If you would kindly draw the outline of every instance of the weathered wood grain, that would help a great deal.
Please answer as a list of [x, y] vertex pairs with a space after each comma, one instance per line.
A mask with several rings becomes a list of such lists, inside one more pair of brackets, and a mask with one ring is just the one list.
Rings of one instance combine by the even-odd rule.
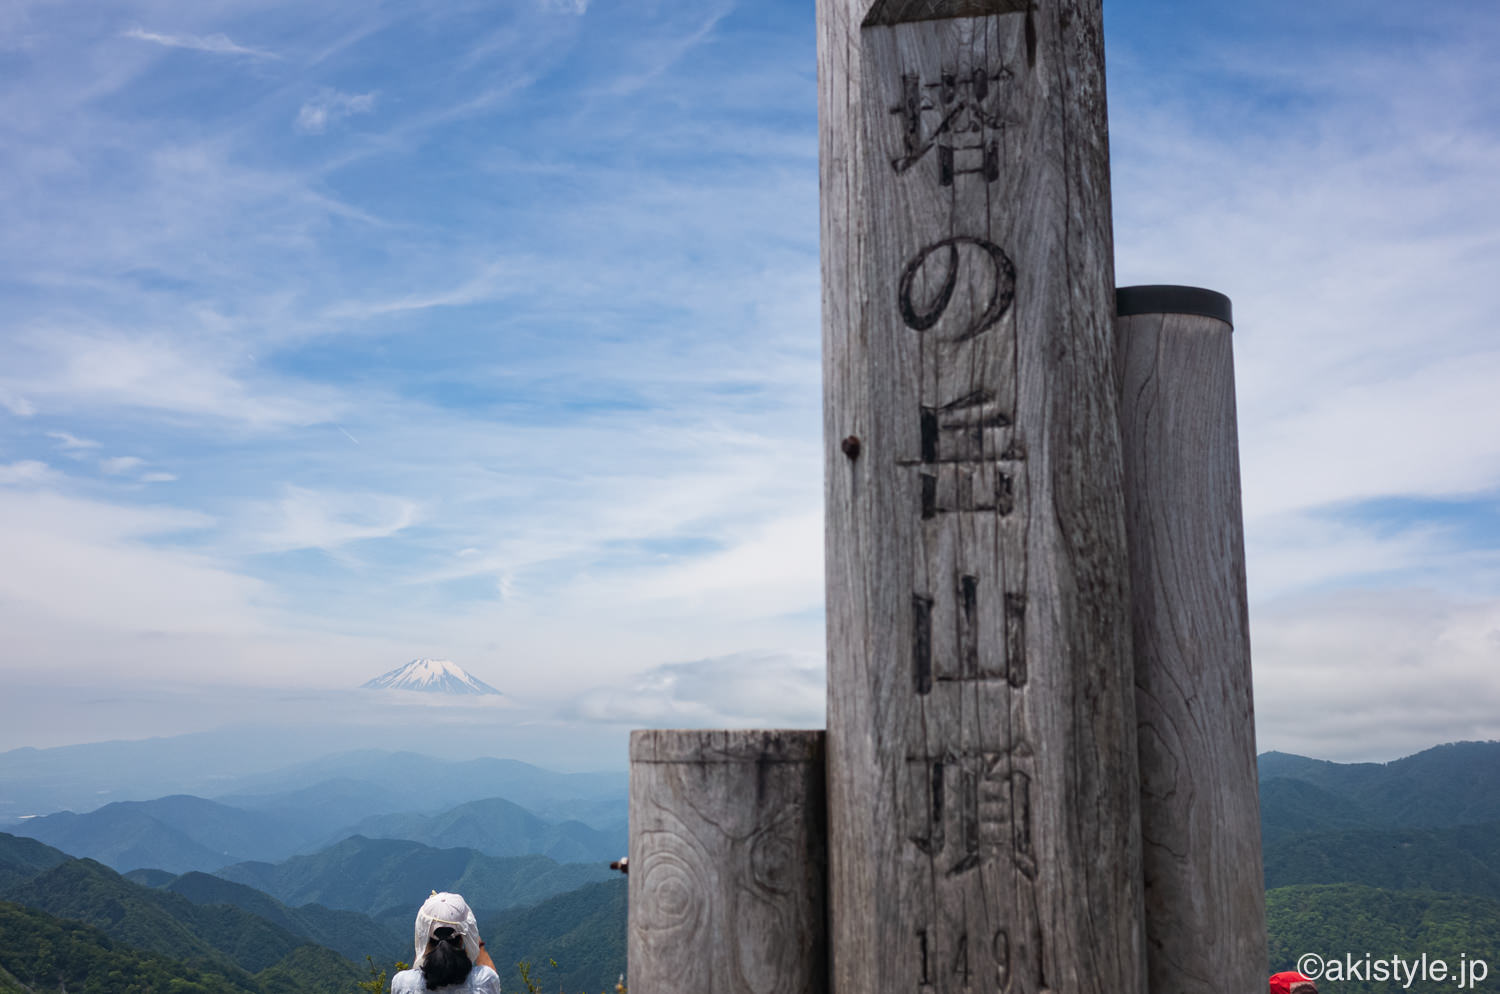
[[1133, 607], [1148, 972], [1151, 990], [1181, 994], [1227, 994], [1263, 988], [1267, 953], [1258, 809], [1250, 652], [1230, 324], [1220, 319], [1193, 314], [1143, 313], [1117, 320]]
[[628, 989], [663, 994], [822, 994], [827, 990], [825, 764], [823, 731], [635, 731], [631, 736], [628, 967]]
[[1119, 993], [1143, 989], [1138, 788], [1121, 458], [1113, 360], [1113, 275], [1099, 0], [1041, 0], [1031, 3], [931, 0], [818, 0], [824, 317], [831, 949], [837, 994], [1058, 991]]

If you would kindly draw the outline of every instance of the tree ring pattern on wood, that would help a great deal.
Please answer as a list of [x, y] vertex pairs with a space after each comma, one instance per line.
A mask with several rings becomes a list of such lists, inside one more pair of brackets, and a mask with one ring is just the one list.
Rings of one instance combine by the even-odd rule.
[[684, 854], [703, 855], [701, 847], [690, 841], [692, 834], [685, 831], [660, 830], [641, 834], [642, 849], [647, 855], [635, 872], [644, 878], [640, 888], [652, 897], [637, 917], [636, 927], [649, 932], [684, 932], [692, 938], [702, 933], [709, 911], [702, 897], [707, 890], [701, 867], [693, 864], [703, 860], [686, 858]]
[[803, 731], [656, 731], [636, 731], [631, 737], [631, 885], [629, 930], [631, 986], [646, 990], [710, 990], [727, 994], [826, 994], [825, 900], [826, 844], [819, 811], [824, 808], [822, 733]]

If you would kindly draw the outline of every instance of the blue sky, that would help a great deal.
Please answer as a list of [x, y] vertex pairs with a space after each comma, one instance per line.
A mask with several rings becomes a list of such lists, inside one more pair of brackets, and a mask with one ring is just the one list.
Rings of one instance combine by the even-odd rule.
[[[250, 712], [313, 720], [330, 695], [421, 655], [451, 658], [508, 694], [508, 720], [604, 744], [632, 725], [819, 725], [823, 698], [816, 84], [812, 3], [579, 0], [381, 4], [18, 0], [0, 12], [0, 674], [0, 749], [198, 730]], [[1493, 335], [1500, 242], [1500, 22], [1482, 3], [1119, 2], [1106, 3], [1118, 282], [1208, 285], [1233, 297], [1260, 745], [1333, 758], [1388, 758], [1443, 741], [1500, 734], [1500, 348]]]

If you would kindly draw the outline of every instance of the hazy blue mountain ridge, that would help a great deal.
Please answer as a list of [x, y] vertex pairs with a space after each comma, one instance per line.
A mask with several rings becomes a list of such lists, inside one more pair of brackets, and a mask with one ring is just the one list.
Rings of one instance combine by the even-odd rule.
[[[503, 797], [482, 798], [439, 811], [383, 810], [358, 820], [344, 818], [351, 811], [366, 811], [382, 796], [387, 803], [403, 803], [407, 800], [384, 792], [365, 792], [360, 781], [331, 781], [332, 790], [312, 790], [260, 798], [264, 810], [248, 810], [205, 799], [181, 795], [147, 801], [116, 802], [85, 814], [65, 812], [25, 820], [11, 829], [75, 855], [96, 859], [122, 872], [151, 867], [177, 874], [198, 870], [211, 872], [241, 862], [275, 862], [324, 849], [352, 835], [409, 839], [439, 848], [470, 847], [495, 856], [543, 854], [564, 862], [606, 862], [626, 851], [625, 824], [612, 820], [607, 832], [574, 820], [553, 824]], [[615, 802], [607, 798], [551, 802], [555, 808], [576, 805], [615, 815]], [[298, 798], [314, 802], [314, 811], [298, 815], [293, 807]]]
[[[336, 777], [299, 788], [262, 794], [245, 793], [220, 796], [215, 799], [220, 803], [278, 819], [300, 833], [305, 841], [318, 840], [337, 841], [334, 836], [371, 816], [413, 810], [413, 803], [394, 787], [348, 777]], [[355, 833], [351, 830], [337, 837]]]
[[312, 835], [317, 837], [373, 814], [406, 811], [433, 813], [472, 800], [501, 796], [550, 818], [579, 818], [597, 827], [605, 827], [577, 811], [551, 814], [552, 805], [603, 800], [624, 801], [628, 779], [625, 772], [559, 773], [512, 759], [448, 760], [407, 752], [373, 749], [338, 752], [336, 736], [324, 743], [279, 735], [270, 729], [240, 728], [157, 739], [97, 743], [41, 749], [21, 748], [0, 753], [0, 827], [15, 826], [22, 817], [69, 810], [85, 814], [111, 802], [189, 794], [253, 811], [277, 804], [277, 796], [310, 790], [314, 805], [294, 797], [284, 807], [307, 814], [316, 811], [319, 792], [334, 797], [343, 789], [329, 782], [350, 781], [364, 785], [354, 790], [363, 798], [324, 822]]
[[28, 820], [16, 828], [29, 836], [78, 856], [88, 856], [122, 871], [140, 868], [157, 868], [179, 873], [194, 870], [210, 870], [249, 859], [278, 859], [297, 851], [305, 843], [301, 834], [277, 819], [192, 796], [177, 795], [146, 801], [115, 802], [83, 815], [67, 811]]
[[498, 858], [465, 848], [436, 849], [406, 840], [369, 839], [357, 835], [315, 854], [295, 856], [279, 864], [248, 862], [223, 868], [215, 875], [263, 891], [290, 907], [316, 903], [330, 908], [357, 911], [382, 919], [388, 914], [409, 920], [433, 889], [462, 892], [476, 910], [494, 911], [535, 902], [584, 885], [609, 878], [613, 873], [603, 864], [562, 864], [543, 856]]
[[560, 862], [608, 862], [625, 853], [628, 840], [624, 832], [600, 832], [576, 820], [554, 825], [502, 797], [466, 803], [436, 815], [406, 814], [377, 815], [363, 820], [346, 833], [372, 838], [405, 839], [437, 848], [465, 847], [496, 857], [542, 854]]
[[0, 753], [0, 824], [26, 816], [68, 810], [87, 812], [114, 801], [147, 799], [182, 793], [211, 797], [234, 790], [243, 777], [294, 762], [306, 754], [305, 748], [272, 736], [238, 729], [132, 741], [113, 741], [38, 749], [25, 747]]
[[377, 784], [401, 798], [401, 806], [390, 810], [436, 812], [469, 801], [501, 796], [532, 811], [559, 802], [625, 797], [629, 788], [627, 773], [558, 773], [515, 760], [488, 758], [459, 761], [445, 760], [410, 752], [360, 750], [312, 759], [263, 775], [241, 778], [234, 790], [218, 795], [222, 799], [248, 794], [266, 795], [298, 790], [341, 779]]

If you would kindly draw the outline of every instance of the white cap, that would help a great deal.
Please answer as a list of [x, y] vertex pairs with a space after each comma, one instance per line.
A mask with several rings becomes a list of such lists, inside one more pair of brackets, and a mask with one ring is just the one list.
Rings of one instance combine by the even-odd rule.
[[453, 928], [463, 938], [463, 944], [471, 962], [477, 962], [480, 950], [480, 939], [475, 916], [461, 895], [445, 892], [433, 892], [418, 912], [415, 923], [415, 955], [413, 967], [420, 969], [424, 962], [429, 940], [436, 929], [444, 926]]

